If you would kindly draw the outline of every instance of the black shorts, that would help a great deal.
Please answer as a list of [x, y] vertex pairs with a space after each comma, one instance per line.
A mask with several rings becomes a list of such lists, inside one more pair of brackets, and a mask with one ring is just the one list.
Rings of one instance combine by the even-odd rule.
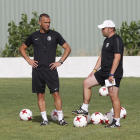
[[[109, 78], [109, 74], [108, 72], [108, 76], [103, 74], [101, 70], [100, 70], [98, 71], [94, 74], [94, 75], [96, 79], [101, 86], [104, 86], [105, 84], [105, 79], [108, 79]], [[115, 79], [116, 85], [113, 86], [119, 87], [120, 85], [121, 78], [114, 77]]]
[[46, 83], [49, 89], [50, 89], [50, 93], [59, 92], [59, 80], [57, 70], [52, 70], [48, 69], [50, 70], [33, 70], [32, 75], [32, 92], [35, 93], [45, 93], [45, 89], [46, 85]]

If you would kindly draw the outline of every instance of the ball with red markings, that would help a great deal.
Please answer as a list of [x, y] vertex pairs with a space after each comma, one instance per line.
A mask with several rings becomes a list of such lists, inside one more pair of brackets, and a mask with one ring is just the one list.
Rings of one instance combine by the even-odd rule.
[[114, 116], [114, 113], [112, 112], [108, 112], [104, 114], [104, 120], [103, 120], [105, 124], [111, 124], [113, 120]]
[[[121, 119], [126, 117], [127, 112], [125, 108], [121, 107], [120, 117]], [[114, 112], [113, 108], [112, 107], [111, 112]]]
[[77, 127], [86, 127], [87, 125], [87, 120], [85, 116], [76, 116], [73, 121], [74, 126]]
[[28, 121], [32, 119], [33, 116], [32, 111], [31, 111], [28, 109], [24, 109], [22, 110], [21, 110], [19, 115], [20, 119], [24, 121]]
[[96, 112], [92, 114], [91, 117], [91, 122], [94, 124], [102, 124], [103, 122], [103, 118], [104, 120], [103, 114], [99, 112]]
[[99, 90], [100, 97], [101, 96], [108, 96], [109, 95], [107, 87], [101, 87]]
[[54, 121], [58, 121], [58, 117], [57, 110], [55, 108], [51, 113], [51, 119]]
[[89, 115], [85, 116], [87, 120], [87, 123], [90, 123], [91, 119], [91, 117], [89, 113], [87, 114]]
[[[56, 109], [54, 109], [51, 113], [51, 119], [54, 121], [58, 121], [58, 114]], [[63, 116], [62, 115], [62, 117], [63, 117]]]

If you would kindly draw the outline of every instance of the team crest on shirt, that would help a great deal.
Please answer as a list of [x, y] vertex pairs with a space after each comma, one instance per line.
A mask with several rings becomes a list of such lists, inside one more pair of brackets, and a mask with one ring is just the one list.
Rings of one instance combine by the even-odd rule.
[[109, 44], [108, 42], [106, 45], [106, 49], [109, 45]]
[[48, 36], [47, 39], [49, 41], [51, 41], [51, 36]]

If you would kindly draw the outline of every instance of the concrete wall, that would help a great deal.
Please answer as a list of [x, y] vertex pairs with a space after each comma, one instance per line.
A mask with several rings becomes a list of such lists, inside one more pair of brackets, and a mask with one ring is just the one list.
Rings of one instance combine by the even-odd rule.
[[[83, 77], [87, 77], [93, 69], [95, 65], [98, 58], [99, 57], [68, 57], [64, 64], [59, 67], [58, 68], [59, 77], [69, 77], [69, 78], [73, 77], [77, 77], [81, 78]], [[27, 78], [32, 77], [32, 67], [21, 57], [17, 58], [0, 58], [0, 78]], [[124, 56], [123, 66], [124, 68], [124, 77], [140, 77], [140, 56]], [[56, 61], [57, 61], [61, 58], [57, 56]]]

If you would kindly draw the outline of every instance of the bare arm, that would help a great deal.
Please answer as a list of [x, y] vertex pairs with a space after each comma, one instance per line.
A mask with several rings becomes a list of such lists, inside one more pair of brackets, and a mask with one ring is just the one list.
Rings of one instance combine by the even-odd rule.
[[39, 65], [37, 65], [38, 62], [29, 58], [26, 52], [27, 46], [23, 43], [20, 48], [21, 49], [19, 49], [21, 54], [28, 63], [34, 68], [35, 68]]
[[95, 66], [94, 69], [97, 70], [101, 67], [101, 54], [100, 57], [99, 57]]
[[[70, 46], [66, 43], [65, 42], [62, 46], [65, 50], [63, 55], [62, 56], [60, 60], [63, 62], [65, 61], [69, 54], [70, 54], [71, 50]], [[50, 64], [51, 68], [49, 69], [55, 69], [62, 64], [59, 62], [55, 62]]]
[[101, 67], [101, 54], [100, 57], [98, 59], [94, 68], [94, 70], [97, 70], [95, 71], [92, 71], [88, 77], [91, 76]]
[[[114, 74], [119, 64], [121, 58], [121, 54], [117, 53], [118, 54], [114, 54], [114, 58], [112, 66], [110, 73], [113, 74]], [[112, 82], [113, 81], [113, 77], [115, 76], [109, 76], [109, 81]]]
[[69, 54], [70, 54], [71, 50], [70, 46], [66, 43], [65, 42], [62, 46], [65, 50], [63, 55], [60, 60], [63, 62], [65, 61]]

